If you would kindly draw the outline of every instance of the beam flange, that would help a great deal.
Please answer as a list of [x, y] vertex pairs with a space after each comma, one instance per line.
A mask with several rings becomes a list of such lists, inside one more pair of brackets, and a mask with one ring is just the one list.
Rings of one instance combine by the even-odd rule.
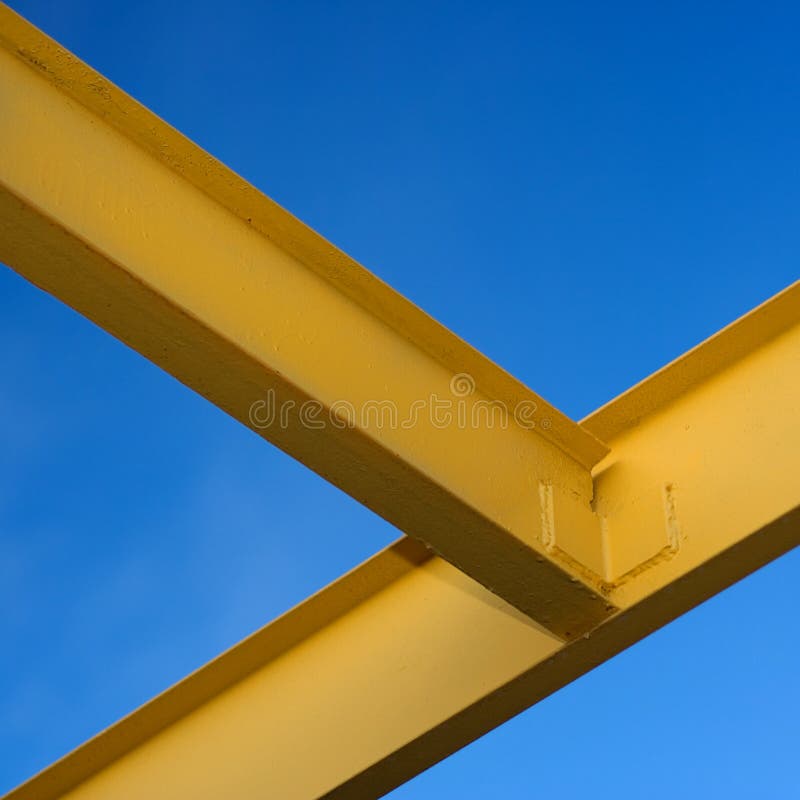
[[590, 469], [607, 453], [607, 447], [227, 169], [6, 7], [0, 9], [0, 260], [74, 308], [406, 532], [563, 638], [578, 636], [614, 611], [598, 585], [542, 545], [540, 483], [558, 486], [587, 510], [593, 496]]

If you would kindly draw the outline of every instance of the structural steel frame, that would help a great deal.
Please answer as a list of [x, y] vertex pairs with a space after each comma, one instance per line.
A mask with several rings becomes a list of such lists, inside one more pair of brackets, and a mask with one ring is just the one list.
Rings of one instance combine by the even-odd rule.
[[[74, 308], [409, 534], [5, 796], [7, 800], [260, 797], [377, 798], [800, 542], [800, 392], [800, 282], [791, 287], [579, 423], [574, 423], [5, 6], [0, 7], [0, 260]], [[454, 412], [445, 422], [421, 415], [411, 425], [387, 424], [374, 409], [410, 408], [434, 396], [448, 398]], [[277, 425], [265, 398], [282, 410]], [[491, 424], [498, 409], [505, 424]]]

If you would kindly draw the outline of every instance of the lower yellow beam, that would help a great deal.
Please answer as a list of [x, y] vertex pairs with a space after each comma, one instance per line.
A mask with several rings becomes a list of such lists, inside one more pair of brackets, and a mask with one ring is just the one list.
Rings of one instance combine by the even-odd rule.
[[[607, 540], [605, 575], [610, 598], [622, 610], [579, 639], [566, 644], [412, 540], [405, 538], [260, 631], [7, 796], [6, 800], [101, 800], [257, 798], [367, 798], [381, 795], [800, 542], [800, 385], [800, 284], [795, 286], [583, 422], [612, 443], [611, 455], [595, 469], [595, 506]], [[553, 537], [568, 551], [580, 544], [560, 536], [557, 517]]]

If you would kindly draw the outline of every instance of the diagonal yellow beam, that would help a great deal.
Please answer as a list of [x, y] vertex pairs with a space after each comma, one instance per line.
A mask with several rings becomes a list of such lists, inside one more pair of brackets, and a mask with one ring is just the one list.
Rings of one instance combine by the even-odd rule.
[[603, 594], [602, 576], [583, 571], [548, 542], [551, 493], [563, 504], [573, 535], [589, 540], [588, 548], [599, 554], [602, 537], [590, 518], [591, 469], [608, 450], [593, 434], [578, 426], [10, 10], [0, 7], [0, 260], [73, 307], [406, 532], [567, 640], [589, 629], [614, 609]]
[[[0, 257], [461, 567], [469, 577], [412, 540], [400, 541], [10, 794], [16, 800], [166, 797], [374, 797], [396, 785], [797, 543], [800, 538], [798, 391], [800, 287], [793, 287], [576, 426], [3, 6], [0, 11]], [[447, 423], [426, 414], [403, 426], [415, 403], [433, 398], [450, 403]], [[507, 413], [507, 425], [489, 422], [498, 407]]]
[[132, 800], [144, 797], [213, 800], [223, 797], [304, 800], [322, 797], [364, 799], [381, 795], [587, 671], [800, 542], [800, 385], [800, 283], [794, 286], [583, 421], [612, 445], [612, 454], [595, 469], [597, 511], [615, 544], [610, 553], [610, 597], [621, 610], [585, 635], [566, 644], [412, 540], [404, 538], [223, 655], [8, 795], [5, 800]]

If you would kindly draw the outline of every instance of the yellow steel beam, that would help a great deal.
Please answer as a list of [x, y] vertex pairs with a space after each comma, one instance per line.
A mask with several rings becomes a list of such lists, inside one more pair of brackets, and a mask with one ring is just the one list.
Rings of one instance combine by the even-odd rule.
[[[403, 539], [7, 796], [15, 800], [174, 797], [371, 797], [388, 790], [800, 541], [798, 387], [800, 286], [795, 286], [576, 426], [9, 10], [0, 9], [0, 258], [439, 552], [446, 562], [410, 539]], [[488, 421], [499, 406], [507, 424]]]
[[547, 542], [548, 492], [562, 498], [564, 520], [599, 553], [601, 538], [588, 513], [593, 491], [590, 470], [608, 450], [593, 434], [578, 426], [6, 7], [0, 9], [0, 259], [42, 288], [60, 298], [246, 424], [567, 640], [582, 633], [614, 611], [597, 576], [580, 570]]
[[379, 796], [800, 542], [800, 390], [800, 283], [794, 286], [585, 420], [583, 424], [611, 443], [611, 454], [595, 469], [596, 509], [613, 546], [608, 554], [609, 596], [621, 610], [585, 635], [566, 644], [412, 540], [404, 538], [223, 655], [10, 794], [5, 800], [184, 798], [365, 798]]

